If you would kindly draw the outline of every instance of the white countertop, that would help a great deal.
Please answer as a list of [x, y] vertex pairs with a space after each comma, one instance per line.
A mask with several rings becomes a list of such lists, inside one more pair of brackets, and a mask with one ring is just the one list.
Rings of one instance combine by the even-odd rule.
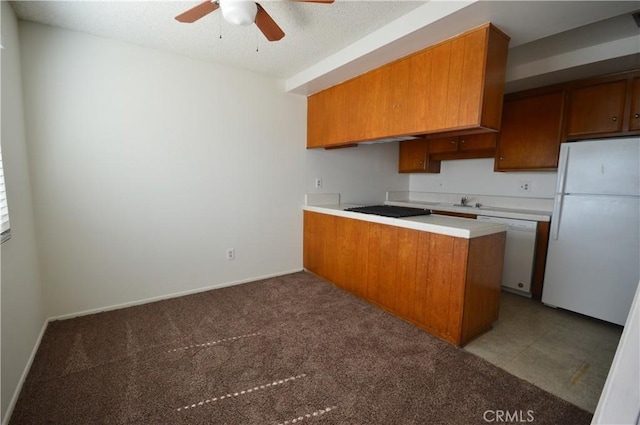
[[[508, 227], [504, 224], [493, 223], [470, 219], [462, 218], [433, 214], [429, 215], [403, 218], [393, 218], [347, 211], [344, 211], [345, 208], [355, 207], [361, 205], [339, 204], [318, 205], [320, 206], [304, 205], [303, 210], [308, 211], [333, 215], [348, 218], [406, 228], [468, 239], [489, 235], [506, 231]], [[431, 207], [418, 207], [421, 208], [433, 208]], [[460, 207], [465, 210], [470, 208], [466, 208]]]
[[547, 211], [543, 211], [522, 209], [498, 207], [486, 206], [482, 206], [478, 208], [470, 206], [470, 207], [455, 206], [451, 204], [434, 202], [410, 201], [386, 201], [385, 204], [390, 205], [410, 207], [444, 211], [479, 215], [515, 219], [537, 221], [550, 221], [551, 212]]
[[[427, 192], [399, 191], [388, 191], [385, 204], [429, 209], [443, 211], [524, 220], [549, 222], [551, 217], [551, 211], [553, 207], [553, 198], [533, 198], [469, 194], [465, 195]], [[456, 206], [463, 196], [468, 197], [468, 207]], [[475, 207], [476, 203], [482, 204], [479, 208]]]

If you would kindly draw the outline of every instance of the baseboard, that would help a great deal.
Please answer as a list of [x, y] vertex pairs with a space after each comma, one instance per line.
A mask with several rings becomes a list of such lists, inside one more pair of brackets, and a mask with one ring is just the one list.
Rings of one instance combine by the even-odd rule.
[[47, 321], [62, 320], [103, 312], [125, 308], [179, 297], [208, 291], [256, 281], [285, 275], [302, 271], [304, 269], [296, 269], [277, 273], [249, 278], [241, 280], [212, 285], [210, 286], [153, 297], [115, 305], [96, 308], [79, 312], [50, 317]]
[[51, 319], [46, 319], [44, 322], [39, 335], [34, 346], [27, 363], [19, 380], [4, 417], [2, 420], [2, 425], [8, 425], [19, 396], [25, 381], [34, 360], [36, 354], [38, 350], [47, 327]]

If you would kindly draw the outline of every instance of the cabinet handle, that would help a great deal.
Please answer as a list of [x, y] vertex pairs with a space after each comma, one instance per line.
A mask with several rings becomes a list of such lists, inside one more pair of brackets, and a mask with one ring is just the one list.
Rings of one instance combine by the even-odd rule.
[[634, 113], [634, 118], [640, 118], [640, 114], [636, 113], [635, 115]]
[[463, 140], [460, 141], [460, 143], [464, 144], [465, 142], [464, 138]]
[[501, 161], [505, 159], [505, 157], [500, 157], [499, 160], [501, 160]]
[[613, 118], [612, 116], [612, 121], [616, 122], [617, 121], [617, 117], [615, 115]]
[[457, 141], [453, 140], [452, 139], [451, 144], [455, 144], [456, 142]]

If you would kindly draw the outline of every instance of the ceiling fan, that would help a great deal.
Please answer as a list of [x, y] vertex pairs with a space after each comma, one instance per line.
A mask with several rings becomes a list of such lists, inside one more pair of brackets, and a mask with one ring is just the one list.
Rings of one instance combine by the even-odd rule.
[[[269, 41], [276, 41], [282, 39], [285, 35], [282, 30], [259, 3], [249, 0], [207, 0], [175, 17], [177, 21], [185, 23], [192, 23], [212, 12], [220, 8], [224, 19], [233, 24], [246, 26], [255, 23], [260, 30]], [[299, 2], [322, 3], [330, 4], [335, 0], [289, 0]]]

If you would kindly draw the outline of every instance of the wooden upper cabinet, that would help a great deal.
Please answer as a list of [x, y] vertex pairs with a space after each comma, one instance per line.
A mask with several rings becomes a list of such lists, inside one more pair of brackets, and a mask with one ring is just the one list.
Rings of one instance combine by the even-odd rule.
[[429, 159], [438, 161], [445, 160], [480, 158], [489, 158], [494, 156], [496, 145], [496, 133], [482, 133], [470, 135], [443, 137], [429, 139]]
[[458, 149], [458, 136], [452, 136], [450, 137], [444, 137], [429, 139], [429, 154], [436, 154], [452, 152], [456, 152]]
[[587, 136], [621, 132], [623, 127], [625, 102], [625, 97], [627, 89], [627, 79], [615, 81], [606, 82], [580, 87], [572, 88], [569, 93], [569, 100], [567, 118], [567, 139], [575, 139]]
[[347, 132], [348, 121], [342, 113], [338, 113], [345, 101], [346, 90], [334, 87], [325, 90], [308, 102], [308, 113], [322, 117], [321, 120], [307, 122], [307, 136], [308, 142], [315, 143], [309, 147], [329, 146], [339, 143], [343, 134]]
[[632, 80], [631, 95], [631, 105], [629, 121], [629, 131], [640, 131], [640, 77], [637, 77]]
[[407, 123], [405, 123], [405, 115], [409, 114], [408, 101], [410, 96], [409, 89], [410, 72], [412, 63], [410, 59], [405, 59], [393, 63], [391, 66], [385, 68], [384, 83], [387, 88], [385, 104], [386, 108], [382, 116], [381, 122], [383, 123], [381, 137], [391, 134], [407, 134]]
[[429, 126], [430, 119], [433, 115], [434, 111], [429, 107], [429, 101], [432, 97], [432, 88], [430, 83], [432, 74], [432, 58], [434, 54], [433, 49], [430, 49], [411, 56], [409, 66], [408, 90], [412, 91], [411, 96], [407, 95], [405, 111], [412, 111], [402, 121], [406, 127], [401, 132], [408, 134], [416, 134], [421, 132], [424, 128]]
[[481, 151], [485, 150], [494, 151], [496, 146], [497, 133], [482, 133], [480, 134], [476, 134], [464, 136], [459, 136], [458, 141], [458, 145], [459, 151], [463, 152], [468, 151]]
[[448, 132], [478, 130], [497, 131], [500, 127], [502, 100], [504, 88], [509, 37], [489, 23], [467, 32], [308, 97], [307, 131], [307, 148], [331, 146], [391, 137]]
[[430, 161], [429, 156], [429, 144], [427, 140], [419, 137], [418, 139], [403, 141], [399, 143], [399, 162], [398, 171], [401, 173], [419, 173], [423, 172], [432, 173], [440, 173], [440, 162]]
[[495, 165], [495, 171], [550, 169], [557, 169], [559, 151], [562, 135], [563, 113], [565, 94], [564, 90], [547, 93], [530, 95], [523, 97], [506, 97], [503, 109], [502, 129], [498, 138]]

